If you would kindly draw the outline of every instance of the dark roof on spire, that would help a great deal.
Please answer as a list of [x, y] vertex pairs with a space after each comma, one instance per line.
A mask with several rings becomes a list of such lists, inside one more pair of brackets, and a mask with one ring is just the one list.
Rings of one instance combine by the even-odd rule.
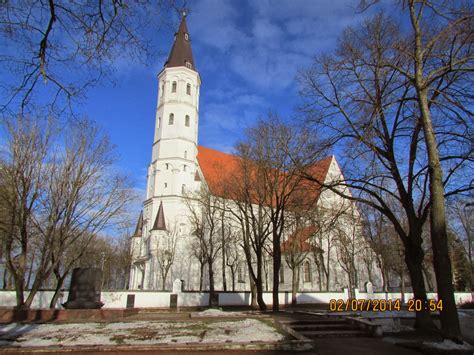
[[152, 230], [167, 230], [166, 227], [164, 213], [163, 205], [161, 201], [160, 204], [158, 211]]
[[143, 222], [143, 212], [140, 212], [140, 214], [137, 223], [135, 231], [132, 237], [140, 237], [142, 236]]
[[195, 69], [192, 53], [190, 38], [187, 28], [186, 19], [186, 15], [182, 16], [180, 25], [178, 31], [175, 35], [175, 39], [169, 56], [164, 66], [165, 68], [174, 67], [187, 66], [186, 63], [189, 63], [190, 69], [196, 70]]

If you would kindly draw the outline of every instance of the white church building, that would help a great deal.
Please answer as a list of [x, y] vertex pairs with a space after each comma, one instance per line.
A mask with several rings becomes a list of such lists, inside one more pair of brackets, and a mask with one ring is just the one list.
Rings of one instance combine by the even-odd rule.
[[[149, 290], [171, 289], [172, 281], [176, 279], [184, 280], [184, 290], [208, 289], [208, 280], [205, 272], [203, 281], [200, 272], [201, 268], [195, 252], [195, 234], [190, 220], [189, 195], [205, 187], [214, 192], [226, 168], [235, 164], [235, 156], [204, 147], [198, 145], [200, 78], [193, 59], [190, 36], [188, 32], [185, 15], [183, 16], [169, 56], [158, 76], [159, 85], [151, 163], [148, 168], [146, 198], [134, 234], [131, 238], [131, 251], [132, 259], [129, 288]], [[319, 236], [318, 250], [321, 260], [314, 260], [319, 256], [310, 246], [308, 240], [318, 229], [309, 226], [285, 236], [282, 248], [282, 270], [280, 274], [280, 290], [291, 290], [292, 273], [286, 260], [291, 238], [300, 238], [302, 248], [307, 251], [299, 273], [299, 288], [303, 290], [314, 290], [341, 289], [350, 285], [361, 288], [368, 280], [377, 285], [378, 273], [373, 271], [372, 265], [366, 266], [364, 255], [371, 252], [358, 227], [348, 240], [350, 250], [353, 254], [353, 266], [357, 277], [349, 282], [341, 254], [336, 247], [336, 233], [330, 230], [323, 236]], [[242, 256], [234, 271], [226, 270], [227, 289], [244, 290], [249, 290], [249, 274], [238, 242], [233, 245]], [[330, 190], [321, 190], [317, 198], [318, 210], [328, 214], [346, 202]], [[317, 170], [324, 181], [342, 176], [338, 163], [333, 156], [318, 162]], [[215, 290], [222, 290], [222, 268], [227, 266], [218, 260], [215, 264]], [[267, 270], [264, 285], [272, 286], [272, 272]], [[330, 264], [331, 272], [323, 274], [317, 267], [319, 261], [325, 271]], [[355, 224], [346, 221], [349, 229]], [[235, 270], [234, 280], [230, 279]]]

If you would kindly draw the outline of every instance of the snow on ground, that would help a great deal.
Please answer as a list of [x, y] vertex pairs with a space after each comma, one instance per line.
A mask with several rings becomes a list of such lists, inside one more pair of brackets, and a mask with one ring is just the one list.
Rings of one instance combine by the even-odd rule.
[[88, 323], [66, 324], [14, 324], [0, 325], [0, 346], [40, 347], [55, 346], [105, 345], [130, 344], [141, 345], [187, 343], [214, 343], [259, 341], [272, 342], [283, 340], [284, 336], [280, 334], [272, 327], [258, 320], [251, 319], [235, 321], [201, 322], [158, 322], [146, 321], [115, 323]]
[[469, 344], [465, 342], [462, 344], [458, 344], [453, 342], [449, 340], [445, 340], [442, 342], [425, 342], [422, 344], [428, 347], [443, 350], [471, 350], [471, 352], [474, 348]]
[[209, 309], [200, 312], [196, 312], [191, 315], [194, 317], [237, 317], [244, 316], [244, 314], [240, 312], [225, 312], [219, 309]]

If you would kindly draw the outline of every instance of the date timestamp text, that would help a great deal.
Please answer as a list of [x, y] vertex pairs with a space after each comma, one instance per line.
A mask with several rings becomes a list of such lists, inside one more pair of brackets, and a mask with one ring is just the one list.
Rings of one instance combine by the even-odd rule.
[[[331, 299], [329, 303], [329, 310], [332, 312], [349, 312], [370, 311], [377, 312], [396, 311], [400, 311], [402, 304], [400, 299], [389, 300], [379, 299], [352, 299], [348, 300], [338, 299]], [[442, 300], [429, 299], [426, 302], [419, 299], [409, 299], [406, 304], [408, 312], [418, 312], [424, 310], [432, 312], [438, 311], [442, 311], [443, 307]]]

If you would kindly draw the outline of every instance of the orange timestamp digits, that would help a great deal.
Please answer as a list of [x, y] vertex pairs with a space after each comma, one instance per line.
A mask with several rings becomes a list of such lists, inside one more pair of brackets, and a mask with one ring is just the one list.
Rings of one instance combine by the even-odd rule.
[[376, 312], [395, 311], [400, 311], [401, 307], [401, 303], [400, 299], [391, 300], [379, 299], [352, 299], [348, 300], [338, 299], [331, 299], [329, 303], [329, 310], [332, 312], [339, 312], [350, 311], [354, 312], [363, 311], [372, 311]]
[[438, 311], [442, 311], [443, 309], [443, 304], [442, 299], [439, 300], [431, 299], [424, 301], [420, 299], [409, 299], [407, 303], [408, 311], [411, 312], [418, 312], [423, 310], [433, 312]]

